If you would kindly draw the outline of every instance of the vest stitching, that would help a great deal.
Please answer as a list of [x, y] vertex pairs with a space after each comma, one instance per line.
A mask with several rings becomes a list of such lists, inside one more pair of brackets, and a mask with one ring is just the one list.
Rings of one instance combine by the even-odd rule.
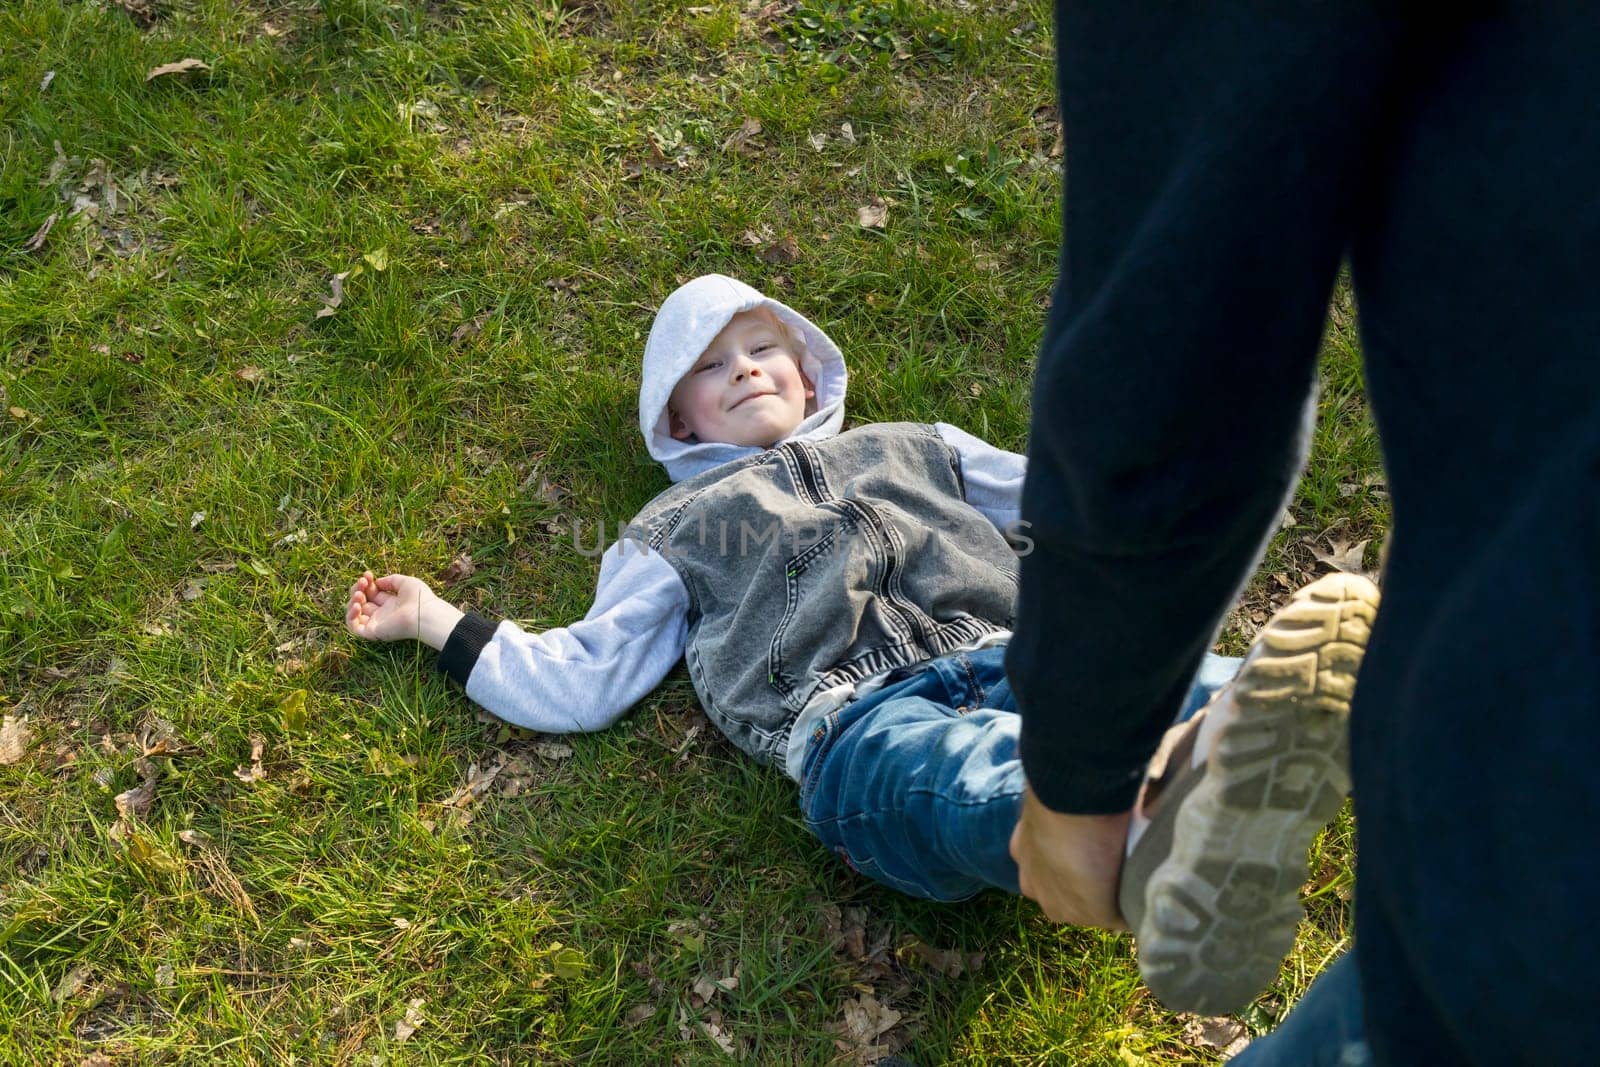
[[916, 643], [917, 635], [912, 632], [887, 586], [893, 561], [876, 523], [871, 521], [872, 515], [861, 502], [850, 500], [839, 500], [840, 506], [857, 513], [865, 520], [859, 523], [859, 528], [866, 531], [882, 563], [877, 579], [873, 584], [874, 591], [881, 599], [887, 610], [883, 614], [904, 643]]

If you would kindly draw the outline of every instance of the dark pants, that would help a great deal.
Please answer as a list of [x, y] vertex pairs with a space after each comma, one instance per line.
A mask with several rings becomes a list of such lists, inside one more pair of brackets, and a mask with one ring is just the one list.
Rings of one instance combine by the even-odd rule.
[[1299, 462], [1295, 444], [1335, 275], [1348, 261], [1359, 307], [1369, 398], [1382, 440], [1394, 518], [1384, 599], [1352, 711], [1353, 765], [1359, 831], [1357, 938], [1366, 1033], [1378, 1063], [1533, 1062], [1600, 1043], [1591, 974], [1600, 951], [1600, 911], [1588, 897], [1600, 878], [1600, 580], [1600, 4], [1459, 5], [1403, 22], [1413, 7], [1342, 2], [1175, 0], [1161, 3], [1058, 3], [1058, 65], [1067, 151], [1062, 270], [1037, 371], [1024, 510], [1036, 548], [1023, 561], [1018, 623], [1006, 664], [1023, 718], [1021, 754], [1030, 781], [1047, 806], [1077, 812], [1122, 810], [1231, 598], [1272, 529]]

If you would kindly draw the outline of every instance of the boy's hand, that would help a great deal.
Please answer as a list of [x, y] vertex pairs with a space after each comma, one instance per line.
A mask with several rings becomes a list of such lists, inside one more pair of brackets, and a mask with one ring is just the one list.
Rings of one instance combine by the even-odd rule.
[[1051, 921], [1126, 930], [1116, 899], [1130, 812], [1104, 816], [1078, 816], [1055, 813], [1038, 801], [1029, 788], [1025, 788], [1022, 812], [1010, 842], [1010, 851], [1019, 868], [1019, 887], [1022, 894], [1037, 902]]
[[351, 586], [345, 617], [346, 627], [356, 636], [374, 640], [386, 641], [420, 638], [422, 617], [428, 603], [437, 599], [426, 583], [415, 577], [397, 574], [375, 578], [371, 571], [367, 571]]

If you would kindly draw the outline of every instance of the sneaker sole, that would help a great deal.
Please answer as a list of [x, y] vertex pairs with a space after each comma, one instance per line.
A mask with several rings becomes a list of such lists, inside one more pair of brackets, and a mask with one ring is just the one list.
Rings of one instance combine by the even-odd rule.
[[1142, 920], [1137, 931], [1140, 972], [1153, 992], [1168, 1008], [1218, 1016], [1241, 1009], [1270, 985], [1292, 947], [1303, 912], [1298, 893], [1307, 876], [1307, 851], [1317, 831], [1337, 814], [1349, 789], [1348, 710], [1379, 599], [1377, 588], [1364, 578], [1336, 573], [1306, 586], [1261, 630], [1247, 660], [1230, 687], [1237, 711], [1219, 730], [1203, 776], [1177, 807], [1170, 854], [1153, 872], [1146, 887]]

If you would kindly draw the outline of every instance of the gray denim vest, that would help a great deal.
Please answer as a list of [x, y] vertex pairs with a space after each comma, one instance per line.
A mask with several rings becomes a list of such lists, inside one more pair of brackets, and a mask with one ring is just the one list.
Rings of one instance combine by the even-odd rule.
[[877, 422], [815, 442], [790, 441], [686, 479], [653, 500], [635, 519], [629, 534], [672, 563], [691, 598], [686, 655], [691, 680], [709, 718], [734, 744], [763, 763], [785, 758], [790, 726], [815, 693], [948, 653], [984, 635], [1013, 626], [1019, 566], [1012, 548], [986, 517], [966, 503], [958, 456], [931, 425]]

